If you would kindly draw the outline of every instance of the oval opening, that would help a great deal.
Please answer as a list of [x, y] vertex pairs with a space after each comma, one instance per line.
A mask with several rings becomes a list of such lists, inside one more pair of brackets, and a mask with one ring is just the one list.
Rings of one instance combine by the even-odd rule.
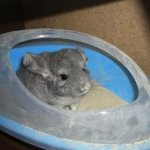
[[128, 103], [132, 102], [137, 98], [138, 94], [138, 89], [134, 79], [128, 70], [122, 64], [117, 61], [117, 59], [113, 58], [108, 54], [107, 54], [103, 51], [91, 46], [87, 44], [80, 43], [73, 41], [57, 39], [35, 39], [37, 40], [32, 40], [24, 42], [21, 43], [12, 48], [10, 52], [10, 59], [13, 69], [15, 72], [19, 69], [21, 62], [22, 59], [26, 53], [27, 52], [35, 53], [36, 54], [42, 52], [47, 51], [51, 52], [60, 50], [64, 48], [75, 48], [79, 47], [84, 50], [85, 54], [88, 58], [87, 68], [89, 69], [91, 74], [91, 78], [93, 79], [103, 87], [119, 97], [120, 98]]

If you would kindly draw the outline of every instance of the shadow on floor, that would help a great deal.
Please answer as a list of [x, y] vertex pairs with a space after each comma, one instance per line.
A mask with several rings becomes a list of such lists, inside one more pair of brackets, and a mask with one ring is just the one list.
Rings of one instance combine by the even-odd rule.
[[[116, 0], [71, 0], [0, 0], [0, 33], [8, 32], [9, 31], [25, 29], [24, 21], [27, 20], [42, 17], [46, 16], [50, 16], [58, 14], [85, 8], [92, 7], [98, 5], [102, 5], [113, 2], [116, 2]], [[121, 0], [117, 0], [119, 1]]]
[[145, 10], [145, 19], [147, 19], [149, 24], [148, 28], [149, 26], [149, 38], [150, 36], [150, 0], [139, 0], [139, 2], [140, 2], [142, 7], [143, 7], [144, 12]]

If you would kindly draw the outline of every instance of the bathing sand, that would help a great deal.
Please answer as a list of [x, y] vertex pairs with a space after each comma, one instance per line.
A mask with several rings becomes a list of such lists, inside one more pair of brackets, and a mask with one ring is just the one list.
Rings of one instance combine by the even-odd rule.
[[115, 94], [103, 87], [99, 85], [95, 86], [93, 86], [91, 90], [84, 96], [80, 102], [79, 107], [78, 105], [77, 111], [95, 111], [99, 110], [110, 109], [120, 107], [125, 105], [128, 104], [127, 102], [123, 100], [119, 97], [115, 95]]

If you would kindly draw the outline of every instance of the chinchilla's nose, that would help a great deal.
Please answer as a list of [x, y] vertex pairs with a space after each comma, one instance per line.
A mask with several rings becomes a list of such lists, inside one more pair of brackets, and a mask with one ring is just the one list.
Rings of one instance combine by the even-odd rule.
[[79, 88], [79, 90], [82, 94], [86, 94], [89, 90], [91, 86], [91, 84], [89, 83], [87, 83], [83, 85]]

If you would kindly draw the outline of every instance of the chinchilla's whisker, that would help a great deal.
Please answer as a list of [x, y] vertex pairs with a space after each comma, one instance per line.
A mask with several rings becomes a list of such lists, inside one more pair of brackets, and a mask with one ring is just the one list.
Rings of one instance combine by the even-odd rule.
[[91, 76], [92, 78], [105, 76], [107, 74], [95, 73], [97, 74], [92, 74]]
[[102, 76], [99, 75], [95, 76], [91, 76], [91, 79], [102, 79], [100, 80], [109, 79], [113, 79], [113, 77], [111, 76]]
[[109, 83], [113, 80], [109, 79], [104, 79], [106, 80], [100, 80], [99, 79], [100, 83], [105, 83], [109, 82]]
[[99, 86], [101, 85], [96, 84], [92, 84], [93, 87]]
[[92, 74], [91, 73], [91, 78], [96, 79], [102, 78], [100, 79], [106, 79], [106, 78], [108, 79], [112, 78], [112, 73], [111, 75], [109, 70], [105, 70], [101, 65], [100, 69], [98, 69], [96, 73]]
[[[91, 87], [90, 91], [98, 91], [95, 89], [95, 85]], [[98, 86], [97, 84], [96, 86]]]
[[102, 70], [97, 70], [95, 74], [91, 74], [94, 75], [106, 75], [107, 72]]
[[111, 83], [112, 80], [106, 80], [96, 79], [96, 83], [97, 82], [101, 84], [107, 83]]
[[90, 80], [91, 85], [98, 85], [98, 83], [94, 80]]
[[91, 80], [94, 80], [101, 83], [108, 82], [110, 82], [114, 80], [112, 77], [94, 77], [96, 78], [91, 78]]
[[91, 89], [91, 94], [98, 94], [100, 92], [95, 89]]
[[91, 89], [93, 87], [100, 86], [100, 84], [91, 84]]

